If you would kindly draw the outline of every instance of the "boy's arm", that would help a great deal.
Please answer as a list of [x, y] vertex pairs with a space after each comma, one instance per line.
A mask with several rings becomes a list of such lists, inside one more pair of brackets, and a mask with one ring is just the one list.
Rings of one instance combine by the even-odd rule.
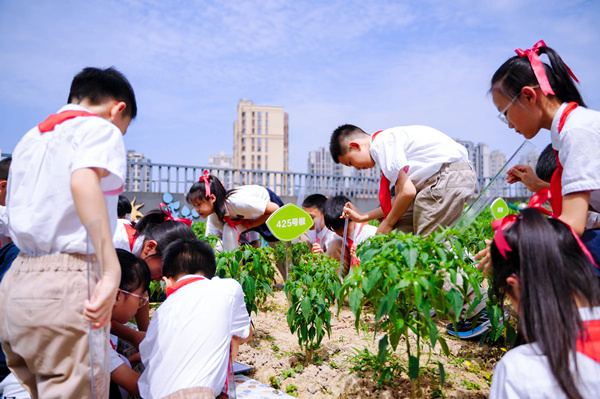
[[520, 181], [524, 184], [529, 191], [536, 192], [540, 191], [544, 188], [549, 188], [551, 184], [538, 178], [538, 177], [530, 166], [522, 165], [516, 165], [507, 172], [506, 180], [509, 184], [513, 184]]
[[125, 364], [123, 364], [110, 373], [110, 377], [113, 382], [124, 389], [132, 395], [135, 396], [140, 396], [138, 382], [140, 378], [141, 374], [140, 374], [133, 370]]
[[379, 219], [385, 217], [383, 210], [379, 207], [366, 213], [361, 213], [355, 206], [355, 205], [350, 202], [345, 204], [343, 210], [344, 214], [349, 216], [348, 217], [352, 220], [359, 223], [367, 222], [372, 220]]
[[386, 234], [392, 231], [397, 221], [399, 220], [409, 207], [415, 197], [417, 192], [416, 188], [404, 170], [401, 170], [395, 184], [395, 190], [396, 194], [390, 212], [380, 224], [376, 234]]
[[145, 331], [138, 331], [134, 329], [128, 327], [114, 320], [111, 324], [111, 334], [112, 334], [129, 342], [137, 349], [139, 349], [139, 345], [144, 339], [146, 334]]
[[95, 248], [100, 248], [96, 255], [101, 256], [103, 272], [101, 279], [96, 286], [91, 298], [85, 302], [84, 314], [86, 321], [91, 322], [94, 328], [100, 328], [106, 325], [110, 320], [112, 310], [121, 276], [120, 265], [112, 241], [107, 209], [100, 183], [101, 178], [106, 176], [110, 173], [104, 169], [94, 168], [82, 168], [72, 172], [70, 185], [75, 207], [83, 225], [97, 224], [98, 228], [90, 229], [90, 234]]
[[264, 214], [255, 219], [252, 220], [249, 224], [247, 228], [250, 229], [261, 225], [267, 221], [267, 220], [271, 215], [273, 213], [279, 209], [279, 205], [274, 202], [269, 202], [266, 207]]
[[562, 212], [559, 219], [570, 226], [574, 230], [577, 235], [581, 236], [584, 232], [591, 193], [591, 191], [582, 191], [580, 192], [571, 193], [563, 196], [562, 205]]

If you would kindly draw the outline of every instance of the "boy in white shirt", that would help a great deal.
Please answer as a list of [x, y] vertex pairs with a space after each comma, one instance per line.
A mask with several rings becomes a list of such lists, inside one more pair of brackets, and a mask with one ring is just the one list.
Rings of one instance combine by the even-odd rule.
[[[450, 226], [461, 216], [465, 203], [472, 196], [476, 182], [476, 176], [465, 148], [438, 130], [424, 126], [408, 126], [391, 128], [376, 133], [371, 136], [358, 127], [346, 124], [339, 127], [331, 134], [330, 151], [334, 161], [358, 169], [369, 169], [379, 165], [382, 171], [382, 178], [379, 197], [382, 206], [363, 215], [353, 207], [347, 207], [346, 211], [354, 221], [361, 222], [384, 218], [378, 229], [378, 234], [386, 234], [395, 229], [408, 233], [427, 235], [436, 230], [440, 226]], [[395, 188], [395, 196], [392, 201], [391, 188]]]
[[[344, 258], [348, 260], [344, 262], [344, 274], [348, 273], [350, 269], [360, 262], [356, 255], [356, 247], [369, 238], [375, 236], [377, 228], [365, 222], [358, 223], [350, 219], [348, 222], [348, 228], [346, 234], [346, 246]], [[325, 225], [338, 236], [343, 240], [344, 234], [345, 219], [341, 217], [345, 215], [344, 208], [351, 203], [349, 198], [343, 195], [339, 195], [328, 199], [324, 205], [323, 210]], [[339, 241], [339, 251], [341, 254], [341, 249], [342, 241]]]
[[325, 196], [321, 194], [312, 194], [304, 199], [302, 206], [303, 210], [309, 214], [313, 220], [313, 225], [307, 233], [309, 242], [311, 246], [311, 252], [315, 254], [325, 254], [333, 258], [340, 259], [341, 242], [339, 237], [325, 226], [323, 211], [324, 206], [327, 200]]
[[[126, 78], [114, 68], [105, 69], [86, 68], [73, 79], [68, 99], [69, 104], [28, 132], [14, 149], [9, 177], [7, 203], [10, 236], [21, 251], [0, 284], [0, 335], [9, 368], [34, 397], [93, 397], [88, 337], [88, 321], [95, 328], [103, 327], [109, 322], [120, 279], [120, 267], [111, 239], [116, 223], [117, 198], [123, 187], [126, 169], [123, 135], [137, 111], [134, 92]], [[94, 223], [101, 235], [92, 235], [98, 254], [91, 248], [91, 258], [94, 263], [101, 258], [103, 274], [88, 302], [87, 241], [86, 225]], [[103, 397], [107, 388], [102, 382], [109, 370], [95, 370], [97, 397]]]
[[140, 393], [143, 398], [213, 398], [221, 393], [225, 386], [230, 365], [237, 354], [238, 345], [249, 340], [252, 335], [251, 321], [247, 311], [241, 286], [236, 280], [215, 278], [216, 264], [213, 248], [203, 240], [194, 239], [177, 239], [167, 246], [163, 253], [163, 272], [167, 288], [167, 300], [158, 308], [151, 321], [145, 338], [140, 345], [141, 358], [145, 368], [139, 382]]

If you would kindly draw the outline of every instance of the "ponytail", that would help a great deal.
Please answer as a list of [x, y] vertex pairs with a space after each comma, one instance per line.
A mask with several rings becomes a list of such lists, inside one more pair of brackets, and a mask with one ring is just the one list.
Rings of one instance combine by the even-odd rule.
[[[523, 87], [540, 84], [535, 74], [529, 59], [524, 56], [517, 55], [506, 61], [495, 73], [492, 78], [490, 91], [496, 91], [509, 99], [517, 96]], [[540, 54], [546, 54], [550, 61], [551, 66], [546, 63], [542, 63], [546, 76], [555, 96], [562, 102], [575, 102], [584, 107], [586, 106], [573, 80], [568, 67], [563, 61], [561, 57], [552, 48], [545, 46], [542, 41], [542, 45], [535, 49]]]
[[543, 354], [547, 357], [550, 368], [559, 385], [568, 398], [578, 399], [582, 398], [568, 366], [576, 353], [576, 340], [583, 331], [583, 325], [575, 300], [575, 296], [587, 302], [588, 306], [598, 306], [600, 302], [600, 294], [592, 264], [581, 249], [571, 229], [559, 219], [547, 219], [537, 210], [528, 208], [524, 210], [514, 223], [504, 231], [504, 237], [511, 251], [505, 252], [506, 258], [499, 251], [496, 240], [492, 243], [491, 250], [493, 270], [493, 288], [497, 297], [502, 301], [507, 290], [514, 289], [507, 284], [506, 279], [514, 274], [520, 282], [519, 311], [518, 329], [524, 340], [529, 343], [537, 343]]

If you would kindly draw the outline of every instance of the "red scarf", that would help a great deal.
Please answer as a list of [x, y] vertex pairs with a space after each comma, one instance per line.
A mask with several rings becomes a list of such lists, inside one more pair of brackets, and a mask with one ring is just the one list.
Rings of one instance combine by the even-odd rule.
[[166, 288], [166, 294], [167, 298], [172, 294], [182, 287], [191, 283], [205, 279], [205, 277], [201, 276], [195, 276], [197, 277], [193, 277], [182, 279], [178, 281], [171, 286]]
[[83, 116], [93, 116], [97, 117], [99, 115], [86, 111], [64, 111], [57, 114], [53, 114], [49, 116], [46, 120], [38, 125], [38, 128], [41, 134], [54, 130], [55, 126], [64, 122], [64, 121], [72, 119], [76, 117]]
[[[562, 214], [562, 178], [563, 168], [559, 159], [559, 151], [554, 150], [557, 166], [557, 168], [552, 176], [550, 189], [551, 193], [551, 203], [554, 217], [557, 218]], [[558, 132], [560, 134], [568, 117], [573, 110], [579, 106], [576, 102], [571, 102], [566, 107], [559, 121]]]
[[224, 216], [224, 222], [231, 227], [236, 230], [236, 231], [238, 235], [238, 244], [241, 245], [240, 240], [240, 233], [238, 229], [237, 230], [237, 226], [241, 224], [245, 224], [246, 230], [246, 232], [247, 236], [249, 231], [248, 227], [251, 221], [252, 220], [244, 219], [232, 219], [228, 216]]
[[581, 336], [577, 339], [576, 344], [576, 350], [581, 353], [589, 357], [600, 364], [600, 320], [592, 320], [590, 321], [584, 321], [585, 334], [583, 334], [585, 338]]

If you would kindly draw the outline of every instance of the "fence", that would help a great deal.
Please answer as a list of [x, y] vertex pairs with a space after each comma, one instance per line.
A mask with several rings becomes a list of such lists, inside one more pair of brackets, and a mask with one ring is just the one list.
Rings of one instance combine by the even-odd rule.
[[[219, 178], [227, 189], [249, 184], [255, 184], [270, 188], [280, 196], [301, 196], [319, 193], [329, 196], [334, 195], [345, 195], [351, 198], [361, 198], [370, 199], [378, 197], [380, 179], [356, 176], [347, 176], [284, 172], [192, 166], [150, 163], [128, 162], [127, 167], [127, 179], [124, 191], [135, 192], [166, 192], [183, 194], [188, 192], [191, 185], [197, 181], [205, 169]], [[520, 183], [510, 185], [504, 181], [496, 181], [496, 193], [506, 198], [527, 197], [531, 195], [524, 185]], [[477, 179], [477, 185], [474, 194], [478, 195], [492, 179], [489, 177]]]

